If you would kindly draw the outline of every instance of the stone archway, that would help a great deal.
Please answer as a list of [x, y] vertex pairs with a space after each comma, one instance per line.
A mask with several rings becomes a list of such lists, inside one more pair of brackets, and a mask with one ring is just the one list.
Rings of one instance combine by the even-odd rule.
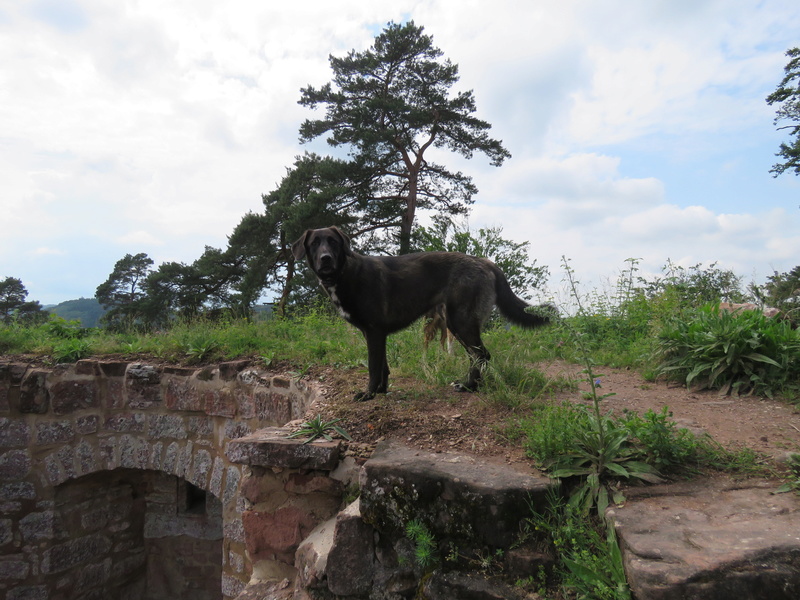
[[[54, 488], [49, 530], [46, 536], [50, 546], [43, 555], [42, 570], [46, 578], [46, 587], [65, 598], [135, 598], [145, 600], [218, 600], [222, 598], [221, 588], [223, 535], [221, 502], [211, 495], [197, 494], [196, 488], [184, 480], [161, 472], [145, 470], [117, 469], [113, 471], [101, 471], [69, 480]], [[186, 494], [187, 490], [195, 490], [195, 494]]]
[[101, 472], [113, 473], [118, 469], [166, 474], [181, 479], [219, 499], [222, 527], [221, 591], [224, 598], [235, 598], [250, 579], [252, 568], [246, 549], [240, 495], [243, 466], [228, 461], [225, 452], [228, 442], [266, 426], [281, 425], [304, 414], [318, 393], [301, 382], [252, 370], [246, 360], [202, 368], [164, 367], [142, 363], [84, 360], [72, 365], [41, 369], [24, 363], [0, 363], [0, 499], [4, 515], [0, 520], [0, 590], [9, 600], [58, 596], [59, 570], [54, 568], [54, 556], [60, 553], [66, 556], [82, 550], [95, 553], [107, 543], [95, 537], [78, 542], [60, 539], [56, 526], [56, 491], [64, 485]]

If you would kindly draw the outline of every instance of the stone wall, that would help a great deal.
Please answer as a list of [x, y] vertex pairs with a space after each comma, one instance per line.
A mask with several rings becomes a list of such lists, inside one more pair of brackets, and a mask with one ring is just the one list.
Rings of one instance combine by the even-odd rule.
[[[178, 519], [160, 519], [158, 495], [163, 495], [164, 473], [176, 481], [187, 481], [216, 501], [219, 520], [219, 597], [235, 598], [251, 578], [253, 565], [247, 550], [242, 514], [245, 500], [239, 495], [245, 468], [227, 459], [225, 451], [228, 442], [265, 426], [280, 425], [303, 415], [319, 393], [303, 382], [260, 372], [243, 360], [202, 368], [188, 368], [122, 361], [84, 360], [72, 365], [45, 368], [24, 363], [0, 363], [0, 598], [15, 600], [110, 597], [124, 598], [118, 588], [128, 586], [132, 598], [149, 597], [146, 552], [197, 557], [185, 565], [184, 576], [212, 562], [207, 536]], [[159, 576], [150, 568], [150, 585]], [[158, 530], [174, 528], [168, 536]]]
[[[402, 528], [411, 517], [421, 518], [440, 542], [458, 550], [459, 570], [471, 570], [475, 561], [499, 549], [507, 551], [502, 570], [522, 576], [536, 571], [544, 560], [538, 553], [506, 548], [519, 534], [519, 518], [541, 502], [552, 483], [454, 456], [434, 456], [403, 448], [381, 447], [363, 468], [351, 458], [341, 460], [339, 442], [304, 443], [287, 437], [286, 421], [303, 417], [320, 394], [314, 386], [256, 370], [245, 360], [197, 369], [129, 362], [86, 360], [73, 365], [46, 368], [20, 363], [0, 363], [0, 600], [185, 600], [262, 600], [346, 597], [393, 600], [414, 595], [424, 580], [432, 586], [428, 597], [437, 600], [463, 596], [461, 589], [489, 588], [494, 597], [518, 600], [518, 592], [485, 579], [449, 581], [449, 571], [429, 578], [414, 564], [413, 549]], [[360, 488], [361, 500], [343, 507], [346, 485]]]
[[[227, 458], [250, 466], [242, 487], [245, 504], [244, 519], [248, 553], [254, 560], [254, 576], [237, 600], [400, 600], [404, 599], [451, 600], [462, 597], [477, 600], [532, 600], [537, 597], [514, 586], [512, 582], [540, 574], [552, 566], [552, 557], [540, 550], [547, 545], [532, 537], [522, 535], [522, 522], [532, 509], [543, 511], [550, 495], [559, 491], [557, 482], [470, 457], [446, 453], [433, 454], [389, 442], [380, 442], [371, 457], [361, 466], [351, 457], [340, 460], [340, 442], [316, 442], [306, 445], [286, 438], [284, 429], [268, 428], [230, 442]], [[431, 564], [421, 565], [405, 527], [413, 519], [426, 528], [435, 541]], [[345, 482], [354, 484], [360, 497], [338, 512], [333, 501]]]

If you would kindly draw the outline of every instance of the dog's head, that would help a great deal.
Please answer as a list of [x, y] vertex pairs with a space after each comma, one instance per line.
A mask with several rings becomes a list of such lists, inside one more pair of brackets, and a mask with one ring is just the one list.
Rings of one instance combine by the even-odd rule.
[[299, 260], [306, 257], [311, 268], [318, 277], [323, 280], [335, 278], [343, 266], [347, 256], [351, 254], [349, 237], [336, 227], [329, 227], [323, 229], [307, 230], [300, 239], [293, 243], [292, 250], [295, 259]]

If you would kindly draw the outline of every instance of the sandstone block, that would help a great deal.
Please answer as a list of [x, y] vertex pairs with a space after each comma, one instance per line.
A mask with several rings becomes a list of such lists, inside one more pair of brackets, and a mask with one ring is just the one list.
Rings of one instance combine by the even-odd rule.
[[344, 487], [343, 483], [329, 477], [329, 476], [317, 473], [291, 473], [284, 487], [286, 492], [294, 494], [301, 494], [322, 493], [330, 495], [340, 496], [343, 492]]
[[75, 422], [76, 433], [83, 435], [96, 433], [98, 431], [99, 421], [99, 417], [96, 415], [84, 415], [77, 418]]
[[19, 481], [25, 479], [30, 472], [31, 466], [31, 459], [27, 451], [21, 450], [10, 450], [0, 454], [0, 481], [8, 482], [13, 481]]
[[331, 471], [338, 463], [340, 445], [339, 441], [327, 442], [316, 442], [304, 444], [299, 440], [286, 438], [287, 431], [279, 428], [266, 428], [228, 443], [226, 454], [231, 462], [256, 466], [290, 468]]
[[62, 415], [67, 414], [83, 409], [97, 407], [99, 403], [98, 398], [97, 386], [94, 380], [82, 381], [68, 380], [63, 380], [53, 384], [50, 389], [50, 398], [54, 414]]
[[252, 390], [246, 390], [238, 388], [233, 391], [236, 405], [236, 411], [241, 419], [253, 419], [256, 415], [256, 408], [255, 397]]
[[249, 365], [250, 360], [237, 360], [221, 363], [219, 365], [219, 376], [222, 381], [229, 381], [235, 379], [239, 372]]
[[105, 556], [111, 548], [112, 544], [108, 537], [98, 533], [77, 538], [55, 545], [46, 551], [42, 571], [46, 573], [55, 573], [67, 570], [85, 562]]
[[80, 375], [96, 376], [100, 373], [98, 361], [93, 359], [83, 359], [77, 361], [75, 365], [75, 374]]
[[182, 440], [187, 438], [187, 432], [183, 417], [178, 414], [154, 414], [148, 416], [147, 422], [148, 432], [148, 438], [153, 440], [164, 439], [177, 439]]
[[117, 361], [99, 361], [98, 366], [101, 373], [106, 377], [124, 377], [126, 373], [129, 363]]
[[289, 396], [281, 393], [277, 393], [266, 390], [257, 390], [254, 394], [255, 409], [257, 418], [261, 421], [267, 423], [271, 423], [275, 425], [281, 425], [291, 420], [292, 416], [292, 410]]
[[170, 410], [189, 411], [201, 412], [205, 410], [205, 399], [195, 385], [192, 385], [192, 380], [185, 378], [171, 378], [167, 384], [165, 392], [165, 404]]
[[312, 530], [316, 524], [315, 518], [309, 513], [293, 506], [288, 506], [269, 513], [253, 511], [243, 511], [242, 520], [245, 532], [245, 539], [248, 552], [253, 561], [261, 560], [278, 559], [290, 564], [294, 564], [294, 554], [300, 544]]
[[67, 442], [73, 440], [75, 436], [75, 432], [71, 421], [56, 421], [54, 422], [42, 422], [37, 424], [36, 431], [36, 445], [47, 445]]
[[27, 578], [30, 570], [30, 567], [23, 554], [13, 555], [8, 554], [0, 558], [0, 579], [7, 581], [14, 579], [18, 580]]
[[317, 526], [298, 548], [295, 557], [295, 567], [297, 571], [297, 578], [294, 587], [299, 590], [305, 588], [320, 588], [325, 586], [327, 575], [327, 566], [328, 556], [333, 545], [336, 516]]
[[128, 399], [128, 405], [133, 409], [147, 408], [155, 404], [160, 404], [162, 400], [160, 390], [161, 373], [155, 366], [139, 363], [133, 363], [128, 366], [126, 373], [126, 388]]
[[31, 436], [31, 430], [29, 425], [24, 421], [16, 419], [0, 418], [0, 448], [4, 448], [25, 447], [30, 442]]
[[104, 425], [105, 429], [120, 433], [133, 432], [139, 432], [143, 431], [145, 422], [145, 415], [141, 413], [124, 413], [114, 415], [106, 419]]
[[21, 413], [44, 414], [49, 410], [49, 393], [46, 387], [46, 383], [48, 371], [41, 369], [33, 369], [26, 373], [20, 384], [19, 395], [19, 410]]
[[357, 500], [336, 516], [333, 544], [328, 555], [327, 568], [328, 589], [334, 594], [343, 596], [367, 594], [371, 588], [374, 557], [374, 530], [361, 519], [360, 502]]
[[228, 418], [233, 418], [236, 413], [236, 402], [230, 390], [226, 389], [220, 390], [208, 390], [202, 394], [205, 402], [205, 411], [208, 415], [215, 416], [220, 416]]
[[749, 480], [736, 482], [722, 478], [651, 487], [631, 492], [624, 507], [609, 510], [607, 514], [614, 521], [623, 552], [625, 567], [631, 589], [637, 599], [677, 600], [687, 598], [702, 598], [706, 600], [727, 600], [734, 598], [785, 600], [800, 598], [800, 499], [794, 494], [774, 494], [775, 482]]
[[431, 454], [392, 443], [380, 443], [371, 457], [363, 466], [360, 477], [362, 514], [365, 520], [381, 532], [398, 533], [413, 519], [421, 519], [439, 539], [466, 540], [473, 544], [507, 548], [518, 538], [520, 520], [530, 514], [530, 506], [543, 510], [546, 505], [546, 495], [558, 484], [548, 479], [524, 474], [509, 468], [454, 454]]
[[231, 598], [235, 598], [239, 596], [245, 588], [245, 584], [242, 580], [223, 573], [222, 578], [222, 595]]

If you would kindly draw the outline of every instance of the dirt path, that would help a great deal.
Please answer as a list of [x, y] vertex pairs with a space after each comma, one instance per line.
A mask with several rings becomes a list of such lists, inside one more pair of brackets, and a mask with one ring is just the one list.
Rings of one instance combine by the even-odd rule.
[[[647, 382], [636, 372], [623, 369], [611, 369], [602, 367], [596, 371], [602, 374], [600, 392], [616, 394], [603, 401], [604, 405], [620, 415], [624, 409], [638, 411], [641, 415], [649, 409], [660, 411], [664, 406], [668, 406], [678, 424], [691, 430], [708, 432], [716, 441], [727, 447], [747, 447], [773, 457], [780, 457], [791, 451], [800, 451], [800, 411], [797, 406], [786, 402], [757, 397], [720, 396], [716, 391], [691, 391], [679, 384], [662, 382]], [[561, 363], [553, 363], [545, 369], [550, 374], [572, 374], [579, 378], [580, 367]], [[588, 384], [582, 382], [581, 389], [588, 390]]]
[[[477, 394], [462, 394], [446, 388], [433, 388], [413, 378], [394, 379], [391, 393], [366, 402], [352, 403], [352, 394], [363, 385], [363, 374], [356, 372], [339, 372], [328, 369], [314, 374], [327, 390], [329, 402], [326, 412], [342, 418], [344, 426], [367, 453], [372, 444], [381, 439], [393, 439], [425, 450], [436, 451], [455, 450], [503, 460], [525, 470], [531, 467], [518, 443], [507, 443], [499, 433], [500, 427], [515, 414], [507, 409], [490, 405]], [[596, 372], [602, 374], [600, 393], [614, 393], [603, 401], [604, 408], [620, 416], [625, 408], [643, 414], [649, 409], [660, 411], [666, 405], [678, 424], [695, 432], [706, 432], [725, 447], [733, 449], [746, 446], [769, 457], [779, 459], [791, 452], [800, 452], [800, 409], [795, 405], [767, 398], [722, 396], [712, 391], [695, 392], [673, 383], [645, 381], [636, 371], [599, 367]], [[537, 365], [551, 377], [562, 376], [574, 378], [580, 390], [588, 390], [579, 366], [561, 362]], [[575, 389], [551, 394], [549, 401], [589, 402]]]

